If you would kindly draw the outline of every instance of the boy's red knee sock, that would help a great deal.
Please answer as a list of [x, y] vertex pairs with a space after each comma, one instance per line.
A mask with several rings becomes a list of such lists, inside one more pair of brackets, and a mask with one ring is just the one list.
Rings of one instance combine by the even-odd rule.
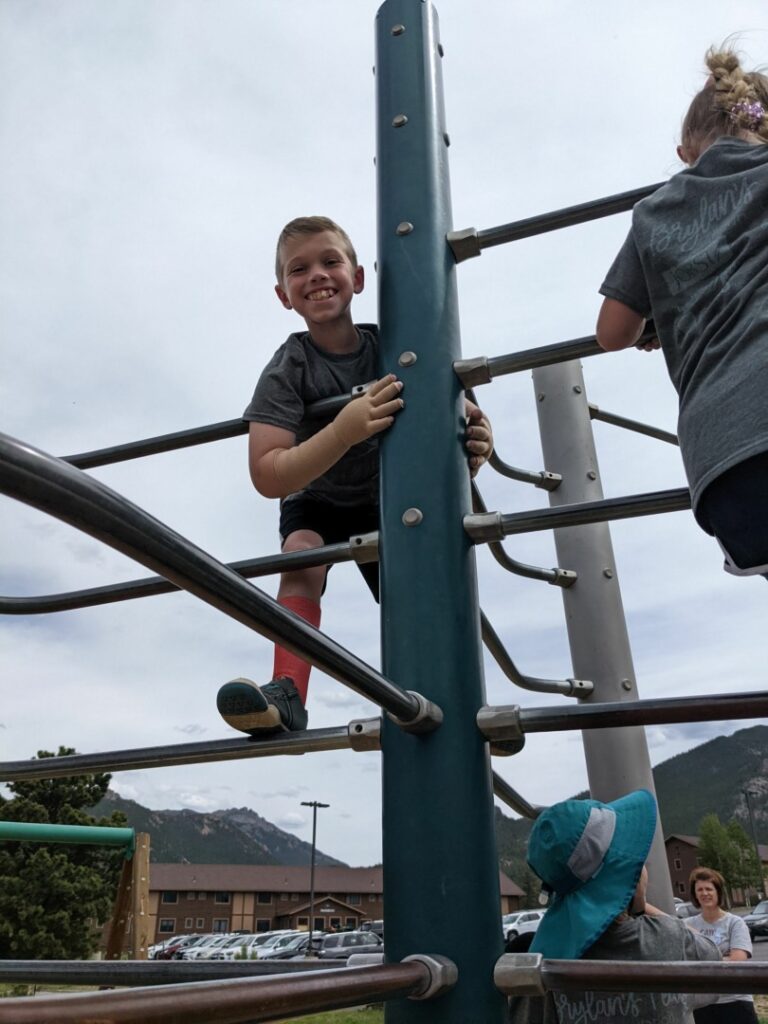
[[[303, 703], [306, 703], [309, 677], [311, 669], [311, 665], [296, 655], [277, 645], [274, 654], [273, 679], [282, 676], [288, 676], [293, 680]], [[299, 596], [286, 596], [278, 599], [278, 603], [301, 617], [315, 627], [319, 627], [321, 618], [321, 608], [319, 603], [313, 599]]]

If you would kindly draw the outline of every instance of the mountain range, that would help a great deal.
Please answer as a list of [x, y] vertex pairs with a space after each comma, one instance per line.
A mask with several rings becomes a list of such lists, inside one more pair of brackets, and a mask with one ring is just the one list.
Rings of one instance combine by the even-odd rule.
[[[745, 792], [750, 792], [750, 804], [758, 841], [768, 843], [768, 726], [755, 726], [713, 739], [654, 767], [655, 784], [665, 836], [671, 833], [697, 835], [701, 819], [708, 813], [716, 813], [724, 823], [734, 818], [752, 835]], [[241, 808], [202, 813], [189, 810], [150, 810], [111, 791], [91, 812], [97, 816], [107, 816], [114, 810], [123, 811], [131, 827], [151, 835], [151, 860], [164, 863], [253, 864], [309, 865], [312, 846], [279, 828], [251, 809]], [[526, 818], [512, 819], [497, 809], [495, 813], [497, 847], [502, 870], [523, 886], [529, 873], [525, 861], [525, 847], [532, 822]], [[317, 850], [316, 863], [326, 865], [347, 865]]]

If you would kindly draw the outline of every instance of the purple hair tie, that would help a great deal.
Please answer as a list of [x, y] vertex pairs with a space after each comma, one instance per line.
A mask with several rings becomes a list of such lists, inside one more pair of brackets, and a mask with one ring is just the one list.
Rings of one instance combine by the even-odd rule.
[[732, 122], [742, 124], [750, 130], [754, 131], [760, 126], [765, 115], [765, 109], [762, 103], [758, 101], [747, 102], [741, 101], [732, 106], [729, 112], [729, 117]]

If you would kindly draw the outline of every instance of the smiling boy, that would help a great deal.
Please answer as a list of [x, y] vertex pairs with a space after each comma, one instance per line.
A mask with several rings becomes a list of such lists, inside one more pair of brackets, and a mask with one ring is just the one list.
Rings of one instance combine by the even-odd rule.
[[[364, 289], [364, 273], [348, 235], [330, 219], [316, 216], [294, 219], [282, 231], [277, 244], [275, 292], [283, 306], [303, 317], [307, 330], [291, 334], [265, 367], [243, 419], [249, 421], [249, 470], [254, 487], [265, 497], [280, 498], [280, 532], [283, 552], [299, 551], [348, 540], [350, 536], [378, 529], [378, 434], [389, 428], [404, 404], [400, 395], [403, 385], [392, 373], [377, 380], [378, 333], [375, 324], [354, 325], [350, 309], [353, 297]], [[265, 687], [243, 678], [226, 683], [218, 692], [217, 709], [230, 726], [253, 735], [272, 730], [305, 730], [307, 723], [305, 704], [311, 665], [277, 644], [271, 681]], [[328, 565], [281, 574], [277, 602], [318, 628]], [[473, 474], [487, 460], [493, 446], [490, 426], [478, 407], [467, 401], [467, 448]], [[306, 419], [306, 408], [321, 399], [350, 394], [354, 386], [370, 382], [367, 392], [346, 404], [336, 416]], [[378, 601], [378, 564], [358, 566]]]

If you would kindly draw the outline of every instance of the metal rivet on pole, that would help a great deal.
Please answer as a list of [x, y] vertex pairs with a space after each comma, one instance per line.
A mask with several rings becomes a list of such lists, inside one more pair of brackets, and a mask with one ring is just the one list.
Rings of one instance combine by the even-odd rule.
[[405, 367], [411, 366], [416, 363], [418, 357], [414, 351], [405, 351], [398, 357], [398, 365]]
[[405, 31], [405, 26], [401, 24], [397, 24], [392, 27], [391, 32], [392, 36], [397, 36], [402, 35]]
[[392, 122], [392, 126], [397, 128], [405, 125], [408, 123], [408, 119], [407, 115], [402, 114], [398, 114], [393, 118]]
[[413, 232], [414, 228], [413, 224], [409, 222], [405, 221], [399, 223], [396, 228], [396, 234], [400, 236], [406, 235]]
[[402, 521], [405, 526], [415, 526], [420, 524], [423, 520], [423, 513], [417, 508], [409, 508], [402, 514]]

